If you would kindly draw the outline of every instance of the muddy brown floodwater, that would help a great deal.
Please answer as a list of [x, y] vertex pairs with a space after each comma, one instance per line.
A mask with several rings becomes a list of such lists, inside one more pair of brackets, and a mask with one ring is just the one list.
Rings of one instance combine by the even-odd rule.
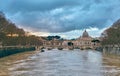
[[[27, 59], [15, 61], [16, 62], [12, 62], [13, 64], [8, 68], [10, 75], [11, 76], [120, 76], [120, 67], [116, 65], [110, 64], [109, 64], [112, 59], [105, 57], [99, 52], [92, 50], [88, 50], [84, 51], [78, 50], [77, 49], [72, 51], [66, 50], [60, 51], [56, 49], [48, 51], [46, 49], [45, 52], [34, 54], [33, 55], [28, 57]], [[116, 59], [116, 63], [120, 61], [117, 61]]]

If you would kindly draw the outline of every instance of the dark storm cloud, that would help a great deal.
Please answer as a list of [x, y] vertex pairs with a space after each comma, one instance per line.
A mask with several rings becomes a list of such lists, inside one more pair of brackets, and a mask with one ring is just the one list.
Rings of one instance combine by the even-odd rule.
[[79, 1], [69, 0], [61, 1], [63, 0], [13, 0], [8, 2], [6, 1], [1, 1], [4, 2], [0, 4], [4, 4], [3, 3], [7, 6], [4, 7], [8, 7], [4, 9], [7, 10], [12, 13], [21, 12], [27, 12], [40, 11], [38, 12], [42, 11], [40, 12], [51, 10], [57, 8], [71, 6], [75, 6], [73, 5], [79, 4]]
[[119, 18], [120, 18], [119, 11], [120, 13], [120, 1], [118, 0], [87, 0], [89, 1], [83, 0], [8, 0], [6, 1], [0, 0], [0, 10], [4, 11], [7, 15], [8, 19], [9, 18], [17, 24], [22, 26], [24, 27], [28, 27], [35, 31], [39, 31], [56, 32], [65, 32], [78, 29], [86, 29], [91, 27], [95, 27], [101, 29], [106, 27], [112, 23]]

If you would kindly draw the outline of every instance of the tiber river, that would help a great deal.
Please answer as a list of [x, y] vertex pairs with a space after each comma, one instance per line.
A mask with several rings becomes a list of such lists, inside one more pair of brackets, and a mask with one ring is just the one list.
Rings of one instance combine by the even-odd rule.
[[48, 51], [47, 51], [40, 53], [38, 53], [32, 56], [25, 60], [17, 61], [16, 63], [18, 64], [14, 64], [11, 68], [8, 69], [11, 71], [11, 76], [120, 76], [120, 68], [115, 66], [109, 66], [105, 60], [104, 62], [104, 58], [100, 52], [95, 51], [91, 50], [83, 51], [77, 50], [77, 49], [73, 51], [65, 50], [61, 51], [56, 49]]

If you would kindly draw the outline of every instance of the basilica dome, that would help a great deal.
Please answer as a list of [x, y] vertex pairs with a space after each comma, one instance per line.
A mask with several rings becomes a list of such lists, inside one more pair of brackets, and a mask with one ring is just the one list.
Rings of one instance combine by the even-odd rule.
[[89, 35], [87, 31], [85, 30], [83, 33], [82, 37], [89, 37]]

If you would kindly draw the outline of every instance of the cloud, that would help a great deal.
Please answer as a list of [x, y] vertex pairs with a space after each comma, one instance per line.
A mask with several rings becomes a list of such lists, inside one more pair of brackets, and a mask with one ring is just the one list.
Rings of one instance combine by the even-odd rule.
[[78, 6], [79, 2], [80, 1], [68, 0], [63, 1], [65, 0], [48, 0], [50, 1], [46, 0], [11, 0], [13, 1], [9, 1], [5, 2], [7, 1], [2, 1], [2, 3], [0, 3], [0, 4], [4, 4], [4, 6], [5, 4], [4, 9], [12, 13], [15, 13], [20, 11], [23, 12], [27, 12], [38, 11], [42, 11], [40, 12], [51, 10], [56, 8], [65, 7], [73, 6], [77, 4]]
[[120, 11], [120, 6], [119, 8], [120, 2], [119, 0], [91, 0], [87, 1], [83, 0], [11, 0], [6, 0], [8, 1], [1, 0], [0, 5], [0, 10], [1, 10], [6, 13], [7, 18], [8, 18], [14, 22], [21, 27], [28, 28], [33, 31], [37, 32], [41, 32], [58, 33], [62, 33], [77, 30], [90, 29], [91, 27], [93, 28], [97, 28], [101, 30], [109, 26], [120, 17], [119, 13]]
[[[65, 39], [75, 39], [81, 37], [83, 33], [85, 30], [85, 29], [81, 30], [75, 30], [67, 32], [61, 33], [49, 33], [49, 35], [54, 35], [52, 36], [58, 35]], [[89, 27], [91, 28], [87, 29], [86, 29], [90, 36], [93, 37], [99, 37], [104, 30], [108, 28], [108, 27], [102, 29], [96, 28]]]

